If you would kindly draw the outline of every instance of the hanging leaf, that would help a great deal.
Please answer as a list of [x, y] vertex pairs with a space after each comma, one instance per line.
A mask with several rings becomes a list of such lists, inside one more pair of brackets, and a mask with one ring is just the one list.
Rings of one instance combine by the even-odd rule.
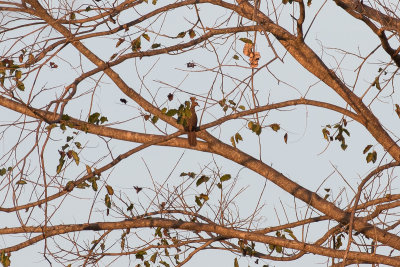
[[90, 166], [86, 165], [86, 169], [88, 174], [91, 175], [92, 174], [92, 170], [91, 170]]
[[242, 136], [238, 133], [236, 133], [235, 136], [235, 140], [238, 144], [239, 141], [243, 141], [243, 140]]
[[152, 44], [151, 48], [154, 49], [155, 49], [161, 46], [161, 44], [159, 43], [156, 43]]
[[237, 258], [235, 258], [234, 261], [234, 267], [239, 267], [239, 264]]
[[379, 90], [381, 90], [380, 82], [379, 81], [379, 76], [377, 76], [372, 84], [372, 86], [374, 86]]
[[70, 15], [70, 20], [75, 20], [76, 19], [76, 15], [73, 11]]
[[15, 74], [15, 78], [18, 80], [21, 79], [22, 75], [22, 72], [20, 70], [16, 70]]
[[78, 155], [75, 151], [71, 150], [71, 153], [74, 160], [77, 166], [78, 164], [79, 166], [80, 159]]
[[113, 195], [114, 194], [114, 190], [113, 190], [112, 186], [108, 185], [106, 185], [106, 188], [109, 195]]
[[127, 207], [127, 211], [129, 211], [133, 210], [133, 204], [132, 203]]
[[189, 33], [189, 36], [192, 40], [196, 35], [196, 34], [193, 29], [191, 29], [187, 32]]
[[108, 194], [106, 194], [105, 197], [105, 204], [108, 209], [112, 208], [111, 207], [111, 200]]
[[22, 179], [18, 181], [15, 183], [18, 185], [24, 185], [28, 183], [24, 180]]
[[60, 173], [65, 162], [66, 161], [62, 158], [59, 159], [59, 164], [56, 169], [56, 173], [58, 174]]
[[150, 41], [150, 38], [148, 34], [147, 33], [143, 33], [142, 36], [142, 37], [148, 41]]
[[26, 90], [25, 89], [25, 88], [24, 84], [20, 81], [18, 81], [17, 84], [17, 88], [22, 91]]
[[238, 55], [234, 55], [233, 58], [233, 59], [238, 60], [239, 60], [239, 56]]
[[158, 253], [156, 252], [151, 256], [150, 261], [154, 263], [155, 263], [155, 262], [157, 258]]
[[232, 144], [232, 146], [236, 148], [236, 145], [235, 140], [233, 135], [230, 139], [230, 140]]
[[97, 191], [98, 190], [98, 186], [96, 180], [94, 179], [93, 178], [92, 183], [91, 181], [93, 191]]
[[367, 163], [368, 163], [372, 161], [374, 163], [375, 163], [377, 159], [377, 155], [376, 151], [375, 151], [368, 153], [368, 154], [366, 158]]
[[287, 144], [288, 137], [288, 133], [285, 133], [284, 138], [284, 142]]

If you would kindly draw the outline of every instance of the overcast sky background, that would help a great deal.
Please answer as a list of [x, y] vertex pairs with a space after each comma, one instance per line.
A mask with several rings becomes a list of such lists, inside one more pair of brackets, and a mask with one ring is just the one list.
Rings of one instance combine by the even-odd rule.
[[[330, 201], [334, 201], [338, 207], [345, 207], [353, 195], [352, 189], [344, 182], [333, 166], [337, 168], [354, 189], [365, 174], [382, 159], [383, 152], [380, 146], [374, 147], [378, 154], [378, 160], [376, 164], [367, 164], [362, 151], [366, 145], [376, 143], [368, 133], [356, 123], [350, 122], [348, 126], [351, 136], [346, 139], [349, 148], [343, 152], [338, 141], [332, 142], [328, 148], [320, 130], [326, 125], [339, 122], [341, 115], [318, 108], [301, 106], [281, 112], [272, 111], [268, 114], [267, 123], [279, 123], [282, 129], [277, 133], [269, 129], [264, 129], [259, 139], [246, 128], [243, 121], [230, 121], [222, 125], [222, 129], [210, 129], [211, 133], [227, 144], [234, 133], [240, 132], [244, 140], [237, 147], [258, 159], [260, 153], [259, 140], [262, 148], [261, 155], [262, 160], [309, 190], [313, 191], [320, 187], [321, 197], [325, 194], [324, 188], [331, 189]], [[199, 173], [202, 168], [215, 160], [221, 168], [221, 173], [230, 173], [234, 179], [229, 183], [236, 183], [234, 191], [238, 192], [242, 188], [247, 189], [234, 200], [242, 217], [246, 217], [253, 212], [265, 182], [263, 177], [217, 156], [213, 157], [203, 152], [167, 147], [150, 147], [121, 162], [116, 168], [102, 175], [117, 190], [123, 190], [133, 203], [147, 203], [151, 197], [152, 178], [161, 184], [165, 181], [170, 188], [185, 179], [179, 176], [181, 172], [195, 171]], [[175, 90], [173, 86], [198, 95], [200, 107], [198, 111], [199, 118], [204, 106], [204, 98], [212, 86], [214, 76], [202, 70], [218, 66], [214, 54], [202, 48], [176, 56], [166, 55], [150, 58], [132, 59], [115, 68], [130, 86], [150, 100], [146, 87], [153, 93], [157, 92], [157, 104], [165, 103], [168, 93], [174, 93], [174, 100], [163, 105], [172, 108], [189, 99], [189, 95]], [[350, 56], [342, 57], [340, 51], [328, 48], [340, 48], [365, 56], [378, 45], [379, 41], [366, 26], [352, 18], [332, 1], [327, 1], [315, 21], [306, 38], [306, 42], [333, 70], [338, 66], [335, 60], [341, 60], [341, 74], [350, 85], [354, 83], [355, 71], [361, 60]], [[261, 71], [255, 76], [255, 86], [260, 104], [274, 103], [279, 101], [298, 98], [308, 90], [307, 98], [320, 100], [343, 106], [343, 102], [330, 89], [304, 70], [288, 53], [283, 63], [277, 60]], [[92, 112], [99, 112], [107, 116], [110, 124], [132, 118], [137, 112], [133, 101], [129, 100], [127, 105], [120, 103], [119, 98], [126, 98], [107, 77], [103, 77], [96, 90]], [[73, 48], [69, 47], [62, 51], [55, 61], [59, 65], [58, 69], [44, 69], [35, 86], [49, 88], [56, 86], [60, 88], [73, 81], [81, 71], [78, 67], [80, 62], [88, 70], [94, 66], [75, 52]], [[97, 196], [90, 190], [74, 191], [71, 197], [50, 204], [52, 211], [61, 205], [60, 210], [56, 211], [52, 223], [82, 223], [88, 220], [88, 213], [94, 201], [103, 203], [105, 188]], [[295, 221], [294, 199], [267, 180], [262, 202], [266, 205], [262, 213], [262, 227]], [[89, 134], [79, 133], [77, 140], [86, 146], [81, 155], [81, 164], [69, 177], [85, 172], [84, 165], [108, 153], [104, 141]], [[233, 266], [233, 255], [228, 252], [206, 251], [197, 254], [186, 266]], [[36, 252], [43, 250], [43, 241], [36, 245], [11, 254], [12, 266], [47, 266], [44, 258]], [[182, 8], [168, 14], [162, 29], [172, 35], [187, 29], [185, 19], [193, 20], [193, 10]], [[383, 124], [395, 132], [399, 132], [399, 125], [391, 105], [376, 100], [371, 107]], [[48, 169], [58, 165], [58, 150], [65, 142], [65, 138], [72, 130], [63, 133], [59, 130], [54, 130], [53, 140], [46, 150]], [[115, 52], [115, 40], [96, 39], [83, 42], [105, 61]], [[367, 64], [361, 73], [356, 91], [359, 95], [366, 90], [377, 75], [379, 66]], [[325, 259], [310, 254], [295, 262], [264, 262], [273, 266], [326, 266]], [[86, 121], [87, 111], [86, 106], [92, 95], [88, 94], [79, 99], [70, 102], [65, 112]], [[224, 73], [239, 77], [247, 77], [252, 73], [249, 68], [234, 67], [235, 63], [246, 67], [244, 60], [236, 61], [232, 59], [225, 62]], [[143, 123], [142, 118], [137, 118], [123, 124], [114, 126], [139, 132], [158, 132], [149, 122]], [[272, 59], [273, 55], [262, 35], [257, 34], [257, 48], [261, 54], [260, 66]], [[200, 8], [205, 24], [209, 18], [209, 23], [225, 13], [222, 9], [202, 4]], [[108, 144], [115, 156], [137, 145], [114, 140]], [[306, 8], [305, 29], [309, 26], [312, 19], [322, 5], [321, 1], [313, 1], [312, 6]], [[202, 125], [224, 115], [217, 104], [211, 111], [203, 114]], [[2, 214], [1, 227], [15, 225], [16, 219], [14, 214]], [[2, 122], [8, 122], [19, 116], [0, 107]], [[10, 131], [1, 145], [3, 153], [13, 143], [5, 140], [14, 140], [16, 131]], [[97, 81], [88, 79], [79, 86], [79, 92], [91, 89]], [[95, 209], [91, 215], [91, 221], [111, 220]], [[240, 266], [257, 266], [252, 258], [240, 257]], [[287, 12], [282, 13], [280, 20], [289, 26], [291, 18], [288, 13], [292, 7], [286, 6]], [[377, 90], [373, 87], [363, 100], [367, 103], [376, 96]], [[236, 85], [227, 78], [224, 82], [224, 91], [229, 92]], [[224, 49], [229, 52], [228, 58], [232, 58], [235, 52], [227, 46], [218, 49], [220, 55], [224, 55]], [[379, 51], [370, 61], [387, 60], [387, 56]], [[3, 237], [3, 247], [21, 238]], [[280, 44], [274, 40], [274, 46], [280, 57], [285, 53]], [[47, 102], [44, 94], [33, 105], [38, 107]], [[127, 258], [120, 258], [115, 265], [127, 267]], [[214, 98], [219, 99], [219, 79], [214, 88]], [[326, 227], [308, 234], [311, 238], [325, 231]], [[137, 194], [132, 186], [140, 186], [145, 188], [142, 193]], [[186, 62], [194, 62], [197, 66], [193, 69], [186, 69]], [[307, 209], [304, 203], [295, 201], [302, 212]], [[151, 43], [142, 40], [143, 50], [149, 49]], [[241, 54], [243, 45], [239, 40], [236, 54]], [[283, 135], [288, 132], [288, 145], [283, 142]], [[47, 93], [49, 95], [59, 94], [59, 89]], [[271, 73], [286, 83], [278, 83]], [[139, 16], [132, 11], [126, 18]], [[301, 237], [301, 231], [295, 231], [296, 236]], [[209, 201], [211, 205], [216, 201], [211, 197]], [[236, 37], [247, 37], [243, 32]], [[144, 87], [138, 77], [144, 78]], [[2, 52], [7, 49], [0, 44]], [[109, 158], [98, 165], [103, 166]], [[162, 0], [156, 7], [165, 4]], [[150, 173], [145, 166], [150, 166]], [[156, 42], [151, 34], [152, 42]], [[340, 197], [336, 198], [344, 188]], [[299, 213], [299, 217], [306, 215]]]

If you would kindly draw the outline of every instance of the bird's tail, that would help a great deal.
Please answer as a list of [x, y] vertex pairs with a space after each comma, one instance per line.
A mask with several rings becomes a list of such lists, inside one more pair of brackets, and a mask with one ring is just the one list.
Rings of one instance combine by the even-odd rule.
[[192, 131], [188, 132], [188, 141], [190, 146], [196, 146], [197, 144], [196, 133], [195, 131]]

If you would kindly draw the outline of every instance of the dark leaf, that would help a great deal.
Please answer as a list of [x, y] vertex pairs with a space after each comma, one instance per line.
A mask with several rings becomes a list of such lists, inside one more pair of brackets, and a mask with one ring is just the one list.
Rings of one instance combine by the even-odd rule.
[[143, 188], [142, 187], [134, 186], [134, 188], [136, 191], [136, 193], [139, 193]]

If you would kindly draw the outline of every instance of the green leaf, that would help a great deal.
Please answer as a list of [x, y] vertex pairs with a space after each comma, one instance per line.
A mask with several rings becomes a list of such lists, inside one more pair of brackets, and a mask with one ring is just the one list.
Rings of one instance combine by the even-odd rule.
[[143, 33], [142, 36], [142, 37], [148, 41], [150, 41], [150, 38], [148, 34], [147, 33]]
[[239, 56], [238, 55], [234, 55], [233, 58], [233, 59], [238, 60], [239, 60]]
[[374, 151], [369, 153], [368, 154], [366, 158], [367, 163], [371, 162], [371, 160], [374, 164], [376, 162], [377, 158], [377, 153], [378, 152]]
[[210, 178], [204, 175], [202, 175], [196, 182], [196, 186], [198, 186], [202, 184], [203, 183], [207, 182]]
[[9, 255], [10, 254], [6, 255], [4, 251], [2, 251], [0, 256], [0, 260], [3, 266], [4, 267], [9, 267], [11, 263]]
[[91, 11], [91, 9], [90, 5], [88, 5], [85, 10], [87, 12]]
[[92, 180], [92, 187], [93, 191], [97, 191], [98, 190], [98, 186], [96, 180]]
[[230, 174], [226, 174], [221, 177], [220, 178], [220, 182], [222, 182], [227, 181], [231, 179], [231, 175]]
[[150, 261], [154, 263], [155, 263], [155, 262], [157, 258], [158, 253], [156, 252], [151, 256]]
[[112, 208], [111, 207], [111, 200], [109, 195], [107, 193], [105, 196], [105, 204], [108, 209]]
[[270, 125], [271, 129], [275, 131], [276, 132], [280, 130], [280, 125], [276, 123]]
[[97, 123], [99, 121], [100, 113], [96, 112], [92, 114], [91, 114], [88, 119], [88, 122], [92, 124]]
[[178, 34], [176, 37], [178, 38], [182, 38], [185, 37], [186, 33], [187, 32], [181, 32], [179, 33]]
[[70, 15], [70, 20], [75, 20], [76, 19], [76, 15], [73, 11]]
[[80, 159], [78, 155], [75, 151], [71, 150], [71, 154], [77, 166], [78, 164], [79, 166]]
[[132, 41], [131, 44], [131, 48], [133, 52], [136, 52], [140, 50], [141, 48], [141, 42], [140, 35], [139, 37]]
[[0, 170], [0, 176], [4, 176], [6, 174], [6, 170], [7, 169], [3, 168], [1, 169]]
[[[157, 0], [152, 0], [152, 4], [155, 5], [157, 4]], [[145, 0], [147, 1], [149, 0]]]
[[166, 267], [170, 267], [170, 266], [167, 262], [163, 261], [160, 261], [160, 264], [164, 265]]
[[100, 118], [100, 123], [102, 124], [107, 121], [108, 121], [107, 117], [103, 116]]
[[156, 43], [152, 44], [151, 48], [154, 49], [155, 49], [161, 46], [161, 44], [159, 43]]
[[132, 203], [127, 207], [127, 211], [129, 211], [133, 210], [133, 206], [134, 207]]
[[81, 149], [81, 143], [79, 142], [74, 142], [75, 146], [79, 149]]
[[144, 261], [144, 263], [145, 267], [150, 267], [150, 263], [148, 261]]
[[245, 110], [246, 109], [245, 106], [242, 105], [241, 104], [238, 108], [242, 110]]
[[60, 173], [65, 162], [66, 161], [62, 158], [59, 159], [59, 164], [56, 169], [56, 173], [58, 174]]
[[248, 43], [253, 44], [253, 43], [250, 39], [246, 38], [239, 38], [239, 40], [245, 43]]
[[19, 70], [18, 69], [15, 73], [15, 77], [17, 80], [21, 79], [22, 75], [22, 72]]
[[204, 204], [202, 203], [201, 202], [201, 201], [199, 197], [197, 196], [195, 196], [195, 200], [196, 204], [200, 207]]
[[25, 89], [25, 88], [24, 84], [20, 81], [17, 82], [17, 87], [20, 91], [24, 91]]
[[159, 117], [157, 116], [153, 116], [151, 120], [153, 124], [157, 124], [156, 123], [159, 119]]
[[178, 110], [174, 109], [170, 109], [166, 114], [166, 115], [171, 117], [177, 114], [178, 112]]
[[196, 35], [196, 34], [193, 29], [191, 29], [187, 32], [189, 33], [189, 36], [192, 40]]
[[64, 131], [66, 130], [66, 126], [65, 123], [61, 123], [60, 125], [60, 129]]

